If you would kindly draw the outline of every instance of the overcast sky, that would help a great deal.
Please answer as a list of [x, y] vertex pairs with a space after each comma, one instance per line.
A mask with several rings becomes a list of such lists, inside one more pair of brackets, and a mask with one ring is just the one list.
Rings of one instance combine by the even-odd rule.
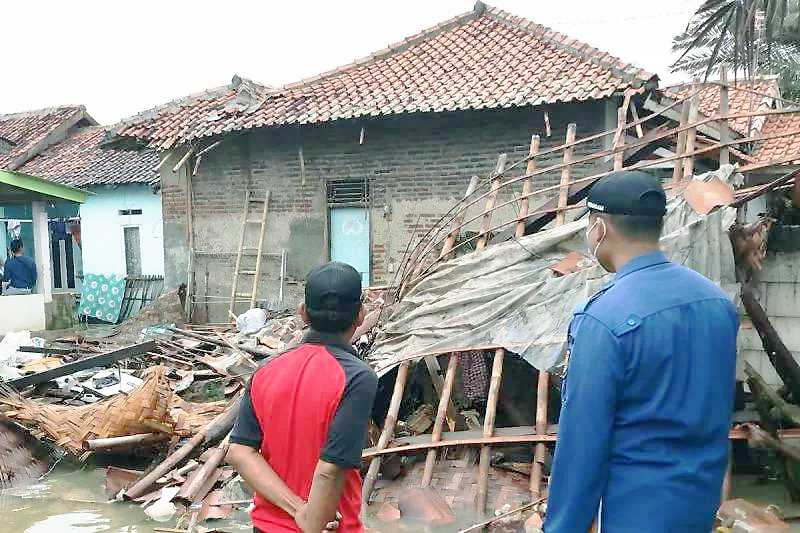
[[[6, 113], [66, 104], [83, 104], [100, 123], [109, 124], [169, 100], [228, 83], [234, 72], [270, 86], [284, 84], [345, 64], [472, 8], [472, 0], [278, 0], [247, 1], [233, 0], [137, 0], [132, 2], [28, 0], [3, 2], [1, 10], [3, 50], [0, 72], [0, 112]], [[494, 0], [487, 3], [553, 28], [656, 73], [669, 82], [681, 78], [669, 73], [671, 38], [682, 29], [702, 0]]]

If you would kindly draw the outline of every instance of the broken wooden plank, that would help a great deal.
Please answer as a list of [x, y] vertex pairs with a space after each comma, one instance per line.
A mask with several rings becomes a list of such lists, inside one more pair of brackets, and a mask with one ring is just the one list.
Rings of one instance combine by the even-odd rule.
[[6, 382], [7, 384], [19, 390], [30, 385], [34, 385], [47, 382], [54, 379], [72, 374], [82, 370], [97, 367], [106, 367], [126, 358], [145, 354], [150, 351], [154, 351], [158, 348], [154, 340], [130, 346], [95, 356], [90, 357], [55, 368]]
[[18, 352], [29, 353], [53, 354], [60, 355], [68, 355], [73, 354], [76, 350], [73, 348], [61, 348], [47, 347], [25, 346], [20, 346], [17, 350]]

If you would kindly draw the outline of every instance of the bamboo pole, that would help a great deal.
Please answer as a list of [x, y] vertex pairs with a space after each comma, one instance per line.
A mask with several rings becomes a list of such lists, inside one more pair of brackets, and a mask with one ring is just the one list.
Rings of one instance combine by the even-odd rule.
[[[424, 235], [412, 253], [422, 256], [429, 252], [431, 246], [440, 244], [444, 237], [435, 240], [431, 238], [426, 241], [427, 237], [438, 235], [448, 225], [453, 221], [454, 216], [453, 212], [459, 209], [466, 209], [490, 195], [492, 191], [489, 191], [476, 195], [469, 202], [455, 205], [442, 218], [436, 226]], [[675, 128], [662, 131], [627, 145], [629, 149], [639, 148], [683, 132], [692, 127], [699, 127], [712, 122], [719, 122], [720, 116], [701, 120], [692, 125], [682, 124]], [[559, 170], [565, 166], [562, 162], [510, 179], [501, 185], [507, 187], [526, 179]], [[757, 136], [730, 141], [726, 146], [734, 146], [750, 142], [789, 137], [800, 134], [800, 130], [761, 137]], [[641, 168], [683, 159], [686, 155], [677, 155], [654, 160], [641, 161], [627, 168], [632, 169]], [[571, 165], [577, 165], [614, 155], [615, 150], [611, 148], [571, 161]], [[792, 157], [782, 160], [745, 166], [740, 171], [755, 169], [791, 161]], [[759, 112], [758, 116], [766, 116], [787, 114], [794, 111], [781, 109], [777, 110]], [[719, 149], [720, 145], [716, 144], [709, 147], [694, 151], [693, 156]], [[757, 116], [752, 113], [731, 114], [723, 118], [733, 119]], [[541, 194], [559, 188], [558, 185], [533, 191], [529, 196]], [[574, 184], [598, 178], [608, 174], [608, 171], [575, 181]], [[419, 247], [424, 242], [429, 242], [424, 251], [420, 254]], [[506, 202], [497, 206], [497, 208], [519, 201], [519, 197], [510, 202]], [[553, 151], [553, 149], [538, 152], [540, 156]], [[527, 157], [511, 165], [512, 167], [523, 161], [527, 161]], [[593, 137], [587, 137], [579, 141], [584, 141]], [[476, 219], [472, 218], [463, 225]], [[628, 129], [633, 125], [627, 124]]]
[[[503, 360], [505, 352], [504, 348], [498, 348], [495, 352], [494, 356], [485, 416], [484, 422], [483, 433], [484, 438], [492, 437], [494, 432], [496, 412], [503, 369]], [[481, 446], [478, 473], [476, 511], [484, 514], [488, 496], [488, 477], [490, 466], [490, 458], [491, 448], [487, 445]]]
[[[387, 447], [390, 440], [393, 436], [403, 395], [404, 389], [409, 374], [410, 361], [403, 361], [399, 366], [394, 388], [386, 418], [384, 424], [377, 446], [379, 450]], [[367, 474], [365, 477], [362, 492], [362, 499], [365, 506], [367, 505], [379, 472], [381, 463], [381, 456], [372, 457]]]
[[[695, 89], [695, 94], [690, 100], [688, 123], [693, 124], [697, 122], [699, 102], [699, 96]], [[686, 134], [686, 146], [683, 154], [693, 154], [695, 146], [697, 127], [691, 127]], [[690, 179], [694, 171], [694, 156], [688, 155], [683, 164], [683, 170], [682, 179]], [[695, 81], [694, 89], [698, 88], [698, 83]]]
[[204, 464], [195, 474], [190, 481], [182, 486], [180, 491], [176, 497], [192, 503], [206, 496], [206, 494], [200, 494], [201, 489], [213, 472], [217, 469], [224, 459], [227, 453], [229, 446], [229, 436], [226, 437], [211, 454]]
[[[674, 155], [654, 160], [643, 160], [622, 169], [629, 170], [644, 168], [668, 162], [678, 161], [686, 157], [686, 153]], [[731, 146], [747, 142], [762, 141], [778, 138], [792, 137], [800, 134], [800, 129], [795, 131], [763, 136], [756, 136], [731, 141], [726, 144]], [[800, 159], [800, 153], [796, 155], [790, 155], [772, 162], [751, 164], [739, 168], [740, 172], [745, 172], [759, 169]], [[572, 181], [571, 185], [587, 183], [608, 175], [610, 171], [598, 173]], [[691, 155], [700, 155], [720, 149], [719, 143], [703, 148], [694, 150]], [[532, 191], [528, 196], [535, 196], [559, 189], [560, 184]], [[536, 211], [528, 214], [528, 218], [542, 214], [554, 213], [559, 210], [555, 208]], [[506, 226], [517, 222], [516, 219], [491, 227], [490, 233]], [[453, 251], [480, 237], [476, 235], [455, 245]], [[496, 210], [516, 202], [521, 198], [516, 198], [494, 206]], [[428, 248], [438, 245], [443, 239], [430, 240]], [[467, 220], [464, 225], [468, 224], [481, 216], [481, 215]], [[512, 182], [507, 182], [502, 186], [508, 186]], [[533, 175], [538, 175], [540, 171], [536, 171]], [[568, 206], [567, 209], [574, 208], [574, 206]]]
[[[545, 435], [547, 430], [547, 424], [549, 392], [549, 373], [540, 370], [538, 378], [537, 393], [537, 402], [535, 418], [536, 430], [537, 435]], [[545, 460], [546, 450], [546, 446], [542, 441], [535, 445], [534, 458], [532, 465], [530, 481], [530, 491], [533, 500], [541, 497], [542, 493], [541, 487], [543, 466]]]
[[[560, 225], [564, 224], [566, 215], [564, 210], [567, 206], [571, 179], [571, 163], [574, 149], [570, 147], [564, 150], [563, 159], [565, 165], [562, 170], [558, 200], [558, 211], [556, 215], [556, 225]], [[567, 128], [566, 139], [568, 144], [574, 141], [576, 134], [576, 123], [570, 123]]]
[[128, 446], [140, 445], [156, 443], [160, 442], [169, 438], [168, 434], [160, 433], [144, 433], [131, 435], [107, 438], [89, 439], [86, 442], [89, 449], [94, 451], [110, 449]]
[[[440, 259], [446, 257], [452, 249], [453, 246], [460, 232], [462, 222], [466, 213], [466, 208], [465, 208], [458, 211], [453, 219], [452, 224], [453, 231], [448, 234], [439, 257]], [[475, 175], [471, 179], [468, 185], [464, 198], [467, 199], [477, 188], [479, 181], [479, 177]]]
[[[432, 433], [432, 442], [437, 442], [441, 440], [445, 419], [447, 414], [447, 410], [449, 405], [458, 364], [458, 357], [455, 353], [451, 353], [446, 372], [444, 386], [440, 398], [436, 417]], [[436, 449], [432, 449], [428, 450], [422, 481], [422, 487], [426, 487], [430, 485], [431, 480], [436, 459]]]
[[[625, 127], [627, 109], [623, 106], [623, 107], [618, 108], [618, 127], [621, 134], [616, 140], [614, 147], [616, 149], [624, 147], [625, 143], [626, 130]], [[614, 170], [621, 170], [624, 165], [624, 149], [619, 151], [615, 152], [613, 166]]]
[[[519, 218], [514, 235], [518, 238], [524, 236], [525, 232], [525, 220], [529, 211], [529, 202], [528, 195], [532, 189], [532, 179], [528, 178], [523, 181], [523, 189], [522, 196], [519, 201], [520, 203]], [[529, 157], [526, 169], [526, 174], [532, 173], [536, 167], [536, 161], [535, 157], [539, 150], [540, 142], [540, 135], [532, 135], [529, 151]]]
[[214, 435], [222, 430], [229, 431], [233, 424], [234, 418], [238, 412], [238, 400], [234, 400], [224, 412], [219, 414], [216, 418], [170, 455], [151, 471], [140, 479], [125, 491], [124, 498], [132, 500], [144, 495], [157, 480], [172, 470], [185, 459], [198, 447], [205, 443], [213, 441]]
[[681, 157], [675, 161], [673, 171], [673, 181], [680, 181], [683, 174], [683, 166], [684, 162], [683, 155], [686, 143], [686, 130], [682, 129], [688, 124], [690, 101], [684, 101], [682, 108], [679, 123], [679, 130], [676, 142], [676, 155]]
[[[727, 69], [725, 65], [721, 65], [719, 73], [720, 77], [719, 93], [720, 97], [719, 114], [723, 117], [727, 116], [729, 112], [729, 91], [727, 83]], [[719, 124], [720, 134], [720, 143], [723, 144], [730, 140], [729, 124], [727, 119], [722, 119]], [[719, 161], [720, 166], [730, 164], [730, 158], [729, 149], [726, 147], [720, 148]]]
[[491, 187], [491, 193], [488, 197], [485, 209], [483, 215], [483, 220], [481, 225], [480, 236], [476, 244], [476, 250], [480, 251], [485, 247], [489, 239], [489, 231], [493, 210], [499, 190], [501, 186], [501, 176], [505, 169], [508, 155], [504, 153], [499, 156], [495, 172], [495, 176], [492, 180]]

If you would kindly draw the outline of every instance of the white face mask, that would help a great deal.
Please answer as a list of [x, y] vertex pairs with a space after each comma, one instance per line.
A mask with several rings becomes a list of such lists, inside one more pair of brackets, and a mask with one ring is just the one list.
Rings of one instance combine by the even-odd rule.
[[[604, 220], [602, 218], [598, 218], [589, 228], [586, 233], [586, 239], [589, 253], [591, 258], [599, 263], [599, 261], [596, 254], [600, 246], [604, 240], [606, 235], [606, 228]], [[603, 229], [603, 233], [602, 237], [598, 239], [597, 243], [593, 249], [589, 246], [589, 237], [594, 229], [602, 222]]]

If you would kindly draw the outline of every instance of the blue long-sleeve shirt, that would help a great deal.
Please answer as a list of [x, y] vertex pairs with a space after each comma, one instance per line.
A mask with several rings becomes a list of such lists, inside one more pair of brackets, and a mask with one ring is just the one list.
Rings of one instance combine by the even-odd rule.
[[26, 256], [15, 256], [6, 261], [4, 267], [3, 281], [10, 282], [10, 286], [20, 289], [32, 289], [36, 283], [37, 277], [37, 270], [33, 259]]
[[669, 262], [661, 252], [642, 255], [626, 264], [603, 289], [575, 312], [570, 328], [567, 374], [563, 384], [561, 413], [544, 530], [548, 533], [582, 533], [588, 530], [602, 502], [601, 523], [602, 533], [706, 533], [712, 529], [728, 455], [728, 438], [733, 407], [738, 316], [732, 302], [716, 285], [694, 271]]

